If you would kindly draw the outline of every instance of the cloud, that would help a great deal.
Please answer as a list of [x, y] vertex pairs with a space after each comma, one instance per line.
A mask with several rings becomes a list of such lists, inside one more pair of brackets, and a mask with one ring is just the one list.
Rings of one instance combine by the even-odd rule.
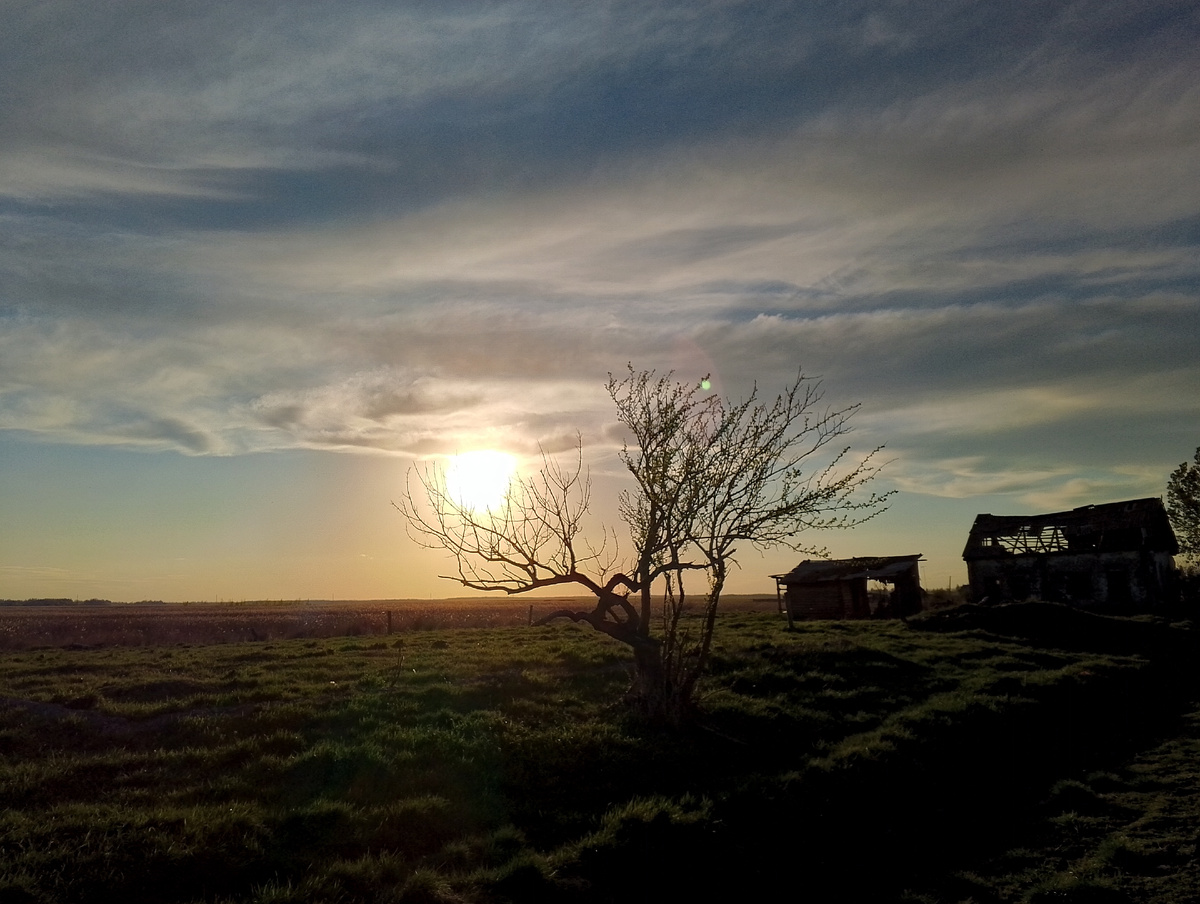
[[[22, 13], [0, 39], [9, 101], [0, 156], [23, 162], [0, 186], [20, 198], [158, 193], [242, 200], [227, 217], [283, 216], [409, 212], [450, 197], [578, 183], [607, 170], [678, 158], [724, 142], [779, 150], [759, 161], [771, 176], [804, 177], [823, 198], [856, 196], [859, 206], [899, 196], [958, 206], [963, 189], [998, 197], [995, 187], [1035, 199], [1065, 177], [1063, 199], [1109, 169], [1151, 160], [1142, 179], [1182, 185], [1194, 143], [1194, 47], [1187, 41], [1186, 12], [1162, 3], [1155, 26], [1113, 32], [1114, 9], [1091, 15], [1052, 8], [1014, 18], [971, 2], [903, 9], [712, 3], [594, 4], [586, 8], [512, 2], [446, 7], [299, 4], [287, 13], [233, 3], [217, 3], [185, 12], [116, 2], [100, 13], [73, 4]], [[203, 209], [186, 203], [170, 209], [171, 217], [195, 216]], [[1064, 165], [1050, 172], [1044, 164], [1057, 155]], [[1047, 178], [1034, 185], [1027, 177], [1039, 168]], [[1100, 172], [1080, 166], [1098, 155]]]
[[74, 197], [159, 195], [183, 199], [194, 198], [238, 199], [243, 196], [221, 182], [216, 172], [198, 166], [182, 169], [138, 162], [52, 146], [10, 151], [0, 159], [0, 195], [27, 202], [55, 200]]
[[[143, 4], [115, 2], [102, 13], [75, 4], [55, 5], [19, 13], [0, 39], [0, 56], [6, 59], [7, 116], [0, 148], [37, 160], [61, 152], [82, 163], [49, 173], [0, 180], [0, 192], [53, 197], [121, 190], [135, 184], [138, 191], [185, 191], [190, 171], [248, 173], [355, 161], [391, 178], [399, 167], [446, 188], [457, 179], [522, 178], [518, 155], [538, 154], [543, 169], [553, 168], [555, 157], [591, 156], [596, 149], [644, 138], [644, 125], [672, 114], [673, 105], [655, 102], [662, 92], [674, 100], [702, 99], [707, 117], [721, 109], [694, 88], [696, 54], [705, 54], [731, 76], [759, 78], [794, 59], [812, 42], [794, 40], [799, 24], [776, 8], [759, 15], [727, 4], [602, 4], [556, 8], [522, 2], [448, 7], [293, 4], [286, 13], [234, 3], [214, 3], [190, 10], [147, 10]], [[120, 177], [130, 165], [163, 172], [139, 184]], [[663, 75], [655, 92], [645, 92], [649, 79]], [[648, 110], [622, 102], [641, 98]]]
[[1020, 500], [1033, 513], [1062, 511], [1080, 506], [1127, 499], [1161, 495], [1161, 484], [1157, 481], [1147, 490], [1145, 481], [1121, 480], [1119, 475], [1102, 475], [1091, 477], [1076, 477], [1062, 481], [1059, 485], [1024, 494]]
[[158, 446], [177, 447], [195, 453], [203, 453], [216, 451], [217, 445], [209, 435], [180, 419], [171, 417], [163, 417], [144, 420], [135, 418], [118, 429], [117, 437], [131, 440], [137, 443], [143, 442]]
[[[724, 392], [783, 386], [800, 365], [826, 377], [831, 402], [863, 401], [859, 433], [891, 442], [911, 460], [965, 461], [973, 443], [1044, 439], [1043, 429], [1093, 438], [1108, 418], [1160, 425], [1195, 415], [1200, 158], [1193, 22], [1181, 6], [1041, 8], [1029, 24], [982, 3], [876, 7], [869, 4], [598, 4], [547, 11], [542, 4], [300, 7], [285, 14], [228, 2], [185, 13], [139, 6], [33, 8], [0, 41], [11, 98], [0, 133], [1, 426], [78, 443], [127, 443], [208, 455], [296, 446], [434, 454], [485, 441], [531, 454], [581, 433], [591, 449], [609, 448], [603, 378], [626, 363], [714, 375]], [[1060, 474], [1063, 452], [1035, 455], [1034, 473]]]
[[[1033, 514], [1065, 510], [1081, 505], [1132, 498], [1161, 495], [1164, 475], [1156, 469], [1104, 468], [1082, 469], [1075, 462], [1048, 469], [1035, 463], [1023, 467], [1001, 463], [1000, 457], [979, 455], [955, 459], [899, 459], [889, 467], [888, 479], [902, 492], [951, 499], [988, 498], [986, 503], [995, 514]], [[1030, 460], [1036, 462], [1038, 456], [1030, 454]]]
[[1072, 473], [1067, 469], [1026, 468], [1012, 469], [989, 469], [983, 456], [972, 456], [963, 458], [911, 463], [901, 462], [893, 464], [888, 477], [901, 491], [953, 498], [968, 498], [976, 496], [1005, 494], [1022, 497], [1039, 492], [1047, 485], [1067, 478]]

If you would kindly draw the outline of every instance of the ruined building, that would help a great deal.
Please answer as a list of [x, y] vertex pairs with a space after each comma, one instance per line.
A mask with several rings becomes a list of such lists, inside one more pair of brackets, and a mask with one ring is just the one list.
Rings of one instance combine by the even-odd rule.
[[1160, 498], [1148, 498], [1076, 508], [1070, 511], [1029, 516], [977, 515], [964, 551], [973, 600], [995, 602], [1035, 599], [1064, 602], [1099, 610], [1117, 612], [1153, 611], [1176, 600], [1179, 591], [1173, 557], [1179, 548]]

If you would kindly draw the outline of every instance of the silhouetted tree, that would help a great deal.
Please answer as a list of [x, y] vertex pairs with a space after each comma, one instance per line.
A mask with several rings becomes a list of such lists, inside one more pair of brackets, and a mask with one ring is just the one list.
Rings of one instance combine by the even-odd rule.
[[1185, 461], [1169, 476], [1167, 488], [1167, 510], [1182, 552], [1194, 566], [1200, 558], [1200, 448], [1196, 449], [1192, 465]]
[[[864, 486], [878, 474], [878, 448], [858, 460], [836, 442], [847, 434], [858, 405], [838, 409], [823, 407], [821, 383], [802, 374], [770, 404], [759, 402], [756, 388], [745, 401], [732, 405], [709, 391], [707, 379], [691, 386], [631, 368], [622, 380], [610, 376], [607, 389], [629, 438], [619, 454], [635, 485], [620, 496], [619, 509], [634, 550], [620, 571], [612, 532], [604, 531], [595, 547], [583, 536], [583, 520], [590, 504], [590, 481], [582, 463], [582, 441], [572, 464], [565, 466], [543, 455], [543, 466], [534, 476], [514, 478], [505, 505], [479, 512], [454, 498], [437, 468], [417, 474], [418, 490], [410, 483], [398, 508], [406, 519], [411, 537], [425, 545], [453, 553], [459, 574], [451, 577], [468, 588], [516, 593], [570, 583], [586, 588], [597, 600], [592, 609], [563, 609], [543, 619], [567, 618], [590, 625], [631, 647], [636, 667], [628, 698], [638, 712], [653, 720], [678, 723], [691, 713], [696, 684], [708, 662], [719, 600], [742, 543], [762, 548], [782, 545], [814, 554], [823, 553], [799, 540], [804, 531], [851, 527], [884, 511], [889, 493], [865, 493]], [[687, 587], [695, 579], [703, 584], [694, 611]], [[653, 590], [661, 586], [663, 603], [656, 620]]]

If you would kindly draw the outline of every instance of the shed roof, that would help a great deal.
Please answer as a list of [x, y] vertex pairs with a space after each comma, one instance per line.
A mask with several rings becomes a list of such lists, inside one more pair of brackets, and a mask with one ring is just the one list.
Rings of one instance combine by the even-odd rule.
[[963, 555], [964, 559], [995, 558], [1023, 554], [1042, 554], [1094, 552], [1119, 552], [1145, 550], [1174, 554], [1178, 553], [1178, 544], [1161, 499], [1152, 497], [1111, 503], [1083, 506], [1067, 511], [1035, 515], [998, 516], [982, 513], [975, 518]]
[[923, 556], [919, 553], [914, 555], [851, 558], [836, 560], [804, 560], [788, 573], [771, 576], [784, 585], [817, 583], [858, 579], [890, 580], [912, 569]]

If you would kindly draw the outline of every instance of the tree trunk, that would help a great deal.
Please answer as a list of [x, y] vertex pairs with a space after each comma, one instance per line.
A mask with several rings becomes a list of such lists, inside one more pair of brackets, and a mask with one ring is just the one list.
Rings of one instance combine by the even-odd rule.
[[712, 638], [715, 628], [715, 617], [724, 582], [724, 574], [720, 573], [713, 583], [705, 602], [705, 609], [700, 641], [697, 647], [695, 658], [687, 672], [681, 679], [680, 696], [686, 699], [689, 706], [699, 680], [706, 670], [711, 650]]
[[641, 583], [640, 595], [641, 597], [641, 606], [639, 632], [643, 637], [649, 637], [652, 618], [652, 591], [650, 582], [642, 575], [638, 576]]
[[[590, 611], [558, 610], [538, 620], [534, 624], [545, 624], [559, 618], [568, 618], [576, 622], [586, 622], [599, 631], [629, 646], [633, 653], [635, 666], [631, 685], [626, 695], [626, 701], [636, 715], [655, 724], [678, 726], [689, 720], [693, 711], [691, 698], [694, 681], [681, 681], [664, 662], [664, 645], [661, 639], [648, 636], [643, 631], [648, 627], [649, 619], [639, 619], [636, 609], [624, 596], [607, 591], [600, 591], [596, 608]], [[622, 615], [624, 620], [615, 620]]]
[[647, 638], [648, 643], [634, 645], [635, 669], [632, 683], [625, 699], [637, 716], [654, 724], [677, 727], [689, 721], [693, 713], [690, 689], [672, 679], [662, 660], [662, 647], [659, 641]]

